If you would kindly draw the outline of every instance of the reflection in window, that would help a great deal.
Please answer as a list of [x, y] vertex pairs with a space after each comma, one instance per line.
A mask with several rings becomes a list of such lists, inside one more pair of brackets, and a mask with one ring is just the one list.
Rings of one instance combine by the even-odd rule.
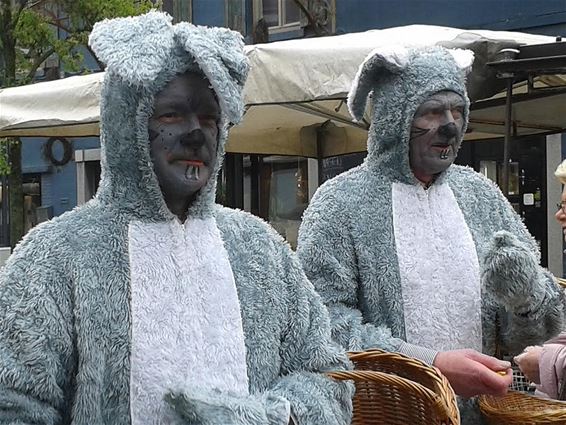
[[269, 222], [290, 244], [294, 249], [296, 246], [299, 226], [301, 222], [301, 217], [309, 201], [308, 182], [308, 159], [303, 157], [277, 156], [252, 156], [244, 158], [244, 209], [255, 213]]
[[300, 21], [300, 10], [294, 0], [262, 0], [262, 14], [264, 19], [269, 27], [278, 27], [296, 24]]
[[[518, 162], [510, 162], [508, 168], [508, 174], [509, 186], [508, 195], [519, 195], [519, 166]], [[499, 173], [498, 178], [498, 184], [500, 188], [503, 188], [503, 164], [498, 164], [499, 168], [498, 173]]]
[[246, 34], [245, 17], [245, 0], [225, 0], [225, 7], [226, 25], [231, 29], [239, 32], [242, 34]]
[[294, 0], [283, 0], [284, 19], [283, 24], [286, 25], [295, 23], [300, 21], [300, 9], [296, 4]]
[[321, 182], [324, 182], [348, 170], [361, 164], [368, 153], [366, 151], [361, 153], [355, 153], [336, 156], [326, 158], [322, 161], [321, 178]]
[[279, 26], [279, 0], [262, 0], [262, 11], [263, 17], [269, 27]]
[[24, 200], [24, 232], [27, 233], [28, 231], [39, 223], [37, 212], [38, 207], [41, 205], [41, 174], [25, 174], [23, 177], [23, 184], [22, 184]]
[[498, 182], [498, 178], [497, 174], [498, 170], [497, 166], [497, 162], [492, 160], [481, 160], [480, 163], [480, 168], [479, 172], [491, 180], [496, 183]]
[[167, 12], [172, 16], [175, 23], [180, 22], [192, 22], [192, 0], [163, 0], [162, 6], [162, 10]]

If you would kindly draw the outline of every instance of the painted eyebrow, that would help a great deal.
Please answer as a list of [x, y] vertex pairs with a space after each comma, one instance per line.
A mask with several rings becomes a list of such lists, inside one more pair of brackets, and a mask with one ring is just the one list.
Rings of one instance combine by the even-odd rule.
[[[444, 100], [436, 99], [432, 98], [434, 99], [428, 99], [424, 101], [421, 105], [421, 106], [426, 104], [433, 103], [443, 105], [446, 103]], [[451, 101], [448, 102], [451, 108], [452, 107], [457, 106], [457, 107], [465, 105], [465, 101], [462, 99], [459, 99]]]
[[175, 110], [185, 111], [186, 109], [190, 108], [202, 114], [213, 115], [220, 115], [220, 110], [219, 106], [218, 106], [206, 101], [203, 102], [201, 98], [189, 99], [188, 105], [180, 96], [175, 96], [177, 97], [169, 98], [158, 103], [154, 106], [156, 111], [166, 111], [174, 109]]

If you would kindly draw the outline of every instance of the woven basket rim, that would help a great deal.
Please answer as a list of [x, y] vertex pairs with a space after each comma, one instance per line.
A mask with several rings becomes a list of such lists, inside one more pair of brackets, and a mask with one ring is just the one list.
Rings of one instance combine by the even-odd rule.
[[[486, 418], [530, 421], [546, 421], [544, 423], [551, 423], [559, 421], [562, 423], [566, 423], [566, 402], [523, 393], [510, 390], [506, 396], [499, 398], [497, 406], [491, 403], [496, 399], [493, 396], [483, 395], [479, 397], [479, 405], [482, 412]], [[520, 402], [518, 407], [517, 398], [523, 398], [532, 403], [532, 401], [549, 406], [541, 410], [524, 410], [520, 409]], [[505, 410], [505, 402], [500, 402], [506, 398], [514, 400], [513, 404], [508, 406], [509, 410]], [[532, 409], [532, 406], [524, 406], [528, 409]]]
[[[399, 353], [385, 351], [378, 349], [369, 349], [365, 351], [347, 352], [350, 359], [358, 369], [356, 371], [366, 368], [376, 372], [381, 372], [395, 377], [399, 379], [408, 381], [413, 384], [413, 391], [419, 391], [426, 390], [435, 396], [433, 399], [438, 406], [437, 412], [446, 417], [447, 424], [460, 424], [460, 415], [455, 394], [446, 377], [435, 367], [415, 358]], [[390, 372], [386, 366], [383, 371], [381, 365], [388, 364], [394, 366], [393, 369], [402, 369], [408, 373], [399, 375], [394, 372]], [[429, 384], [427, 385], [419, 381], [425, 377]], [[375, 362], [375, 366], [371, 365]]]

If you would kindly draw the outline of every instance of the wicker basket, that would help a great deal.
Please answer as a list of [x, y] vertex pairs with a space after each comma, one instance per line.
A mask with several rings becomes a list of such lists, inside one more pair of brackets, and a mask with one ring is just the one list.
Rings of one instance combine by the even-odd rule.
[[485, 396], [487, 395], [480, 396], [479, 401], [480, 409], [490, 425], [529, 425], [558, 424], [566, 424], [566, 402], [557, 401], [538, 397], [521, 392], [515, 391], [509, 391], [507, 395], [503, 397]]
[[481, 412], [490, 425], [521, 425], [566, 424], [566, 402], [533, 396], [534, 388], [526, 379], [517, 366], [513, 366], [514, 372], [513, 382], [507, 395], [503, 397], [498, 397], [483, 395], [479, 397], [479, 404]]
[[[523, 425], [566, 424], [566, 402], [538, 397], [533, 395], [525, 381], [524, 377], [518, 368], [514, 367], [514, 379], [511, 389], [505, 397], [497, 397], [485, 395], [479, 397], [480, 410], [490, 425]], [[556, 280], [561, 287], [566, 287], [566, 280], [558, 277]]]
[[556, 278], [556, 282], [561, 286], [565, 288], [566, 288], [566, 279], [560, 278]]
[[354, 380], [356, 387], [356, 392], [353, 400], [354, 410], [353, 425], [460, 425], [460, 420], [455, 395], [444, 376], [436, 369], [417, 360], [398, 354], [374, 350], [366, 352], [348, 353], [357, 370], [352, 371], [328, 373], [332, 378], [344, 380]]

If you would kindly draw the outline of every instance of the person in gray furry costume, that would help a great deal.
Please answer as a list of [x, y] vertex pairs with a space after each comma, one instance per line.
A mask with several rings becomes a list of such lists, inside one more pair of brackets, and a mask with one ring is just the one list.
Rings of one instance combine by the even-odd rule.
[[[372, 95], [367, 157], [363, 164], [324, 183], [318, 190], [304, 214], [297, 251], [306, 273], [330, 311], [334, 339], [348, 350], [382, 349], [404, 353], [435, 365], [446, 375], [458, 395], [468, 398], [483, 393], [504, 395], [511, 380], [510, 364], [494, 358], [497, 348], [509, 355], [517, 353], [526, 345], [546, 340], [561, 329], [564, 319], [564, 297], [550, 273], [539, 266], [539, 252], [535, 241], [496, 185], [470, 168], [452, 165], [468, 123], [469, 105], [465, 87], [465, 74], [471, 67], [473, 56], [469, 51], [452, 51], [439, 47], [418, 48], [376, 49], [360, 67], [348, 99], [350, 111], [356, 120], [363, 120], [368, 95]], [[473, 414], [464, 414], [464, 423], [481, 423]]]
[[197, 425], [345, 425], [351, 422], [353, 385], [329, 380], [322, 372], [350, 367], [344, 351], [331, 341], [329, 316], [288, 245], [264, 222], [244, 212], [224, 208], [214, 202], [217, 173], [221, 165], [229, 122], [238, 122], [243, 112], [242, 89], [249, 69], [240, 35], [227, 29], [198, 27], [187, 23], [172, 25], [170, 16], [154, 11], [142, 16], [103, 21], [94, 26], [89, 45], [107, 66], [101, 103], [102, 181], [94, 200], [33, 229], [16, 248], [3, 271], [0, 283], [0, 424], [75, 425], [180, 424]]

